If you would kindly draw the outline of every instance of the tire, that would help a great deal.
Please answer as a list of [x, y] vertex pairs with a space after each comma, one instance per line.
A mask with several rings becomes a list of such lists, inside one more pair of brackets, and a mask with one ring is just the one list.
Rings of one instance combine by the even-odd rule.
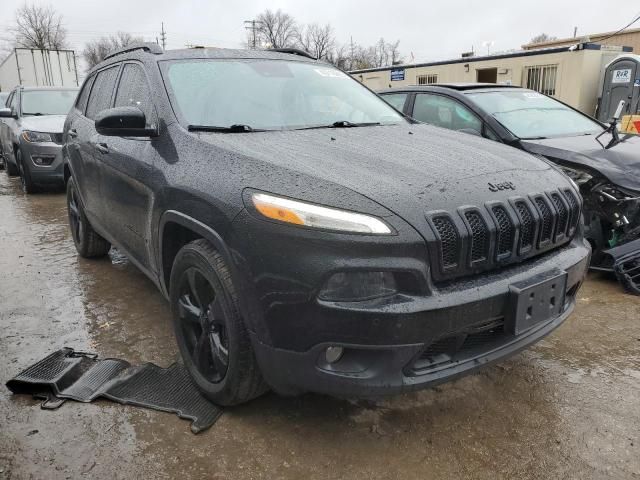
[[[6, 174], [10, 177], [17, 176], [19, 173], [17, 165], [15, 165], [7, 158], [9, 155], [8, 153], [6, 154], [4, 164], [5, 162], [5, 170]], [[14, 157], [15, 159], [15, 154]]]
[[98, 234], [93, 228], [87, 218], [77, 195], [77, 191], [73, 177], [68, 179], [67, 188], [67, 204], [69, 223], [73, 240], [77, 251], [80, 256], [86, 258], [102, 257], [108, 253], [111, 247], [110, 243]]
[[177, 254], [172, 267], [170, 282], [170, 297], [176, 340], [186, 368], [197, 386], [206, 397], [220, 405], [234, 405], [244, 403], [261, 395], [268, 390], [257, 364], [249, 336], [238, 307], [238, 298], [227, 266], [223, 258], [207, 241], [200, 239], [185, 245]]
[[16, 152], [16, 160], [20, 177], [21, 182], [23, 191], [27, 194], [37, 193], [39, 189], [32, 181], [30, 169], [29, 165], [25, 163], [20, 149], [18, 148]]

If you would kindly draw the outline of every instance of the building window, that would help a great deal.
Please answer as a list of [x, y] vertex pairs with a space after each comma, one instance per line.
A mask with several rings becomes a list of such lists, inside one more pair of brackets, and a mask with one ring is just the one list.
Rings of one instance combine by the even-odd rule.
[[428, 74], [424, 75], [418, 75], [417, 78], [417, 83], [418, 85], [422, 85], [437, 84], [438, 82], [438, 75], [436, 74]]
[[556, 86], [558, 65], [545, 65], [543, 66], [534, 66], [526, 67], [526, 87], [546, 95], [554, 96], [556, 93]]

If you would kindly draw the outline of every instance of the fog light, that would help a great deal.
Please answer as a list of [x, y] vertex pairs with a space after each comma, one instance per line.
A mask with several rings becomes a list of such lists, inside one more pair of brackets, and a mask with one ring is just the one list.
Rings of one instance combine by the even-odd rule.
[[34, 164], [40, 166], [50, 166], [53, 162], [55, 158], [55, 156], [40, 156], [32, 155], [31, 158]]
[[328, 364], [332, 364], [338, 362], [342, 357], [344, 353], [343, 347], [337, 346], [331, 346], [326, 349], [325, 354], [325, 359]]
[[332, 275], [319, 293], [319, 298], [331, 301], [361, 301], [391, 295], [397, 292], [397, 287], [393, 273], [389, 272], [343, 272]]

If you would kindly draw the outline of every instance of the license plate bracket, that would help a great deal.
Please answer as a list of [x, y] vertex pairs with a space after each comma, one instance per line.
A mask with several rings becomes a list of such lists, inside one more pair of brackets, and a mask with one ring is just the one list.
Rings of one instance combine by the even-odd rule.
[[506, 331], [515, 335], [520, 335], [538, 324], [556, 317], [560, 315], [564, 308], [567, 279], [567, 271], [555, 271], [535, 276], [531, 279], [510, 285], [509, 304], [505, 324]]

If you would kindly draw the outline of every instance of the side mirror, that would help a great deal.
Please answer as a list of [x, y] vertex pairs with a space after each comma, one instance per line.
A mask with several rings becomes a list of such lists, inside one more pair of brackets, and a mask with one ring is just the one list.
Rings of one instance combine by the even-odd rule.
[[152, 137], [157, 135], [157, 128], [147, 128], [145, 114], [139, 109], [135, 107], [127, 106], [125, 107], [117, 107], [104, 110], [97, 114], [95, 121], [95, 127], [97, 132], [102, 135], [111, 136]]
[[0, 108], [0, 118], [13, 118], [16, 116], [15, 115], [12, 109], [8, 107], [4, 108]]

